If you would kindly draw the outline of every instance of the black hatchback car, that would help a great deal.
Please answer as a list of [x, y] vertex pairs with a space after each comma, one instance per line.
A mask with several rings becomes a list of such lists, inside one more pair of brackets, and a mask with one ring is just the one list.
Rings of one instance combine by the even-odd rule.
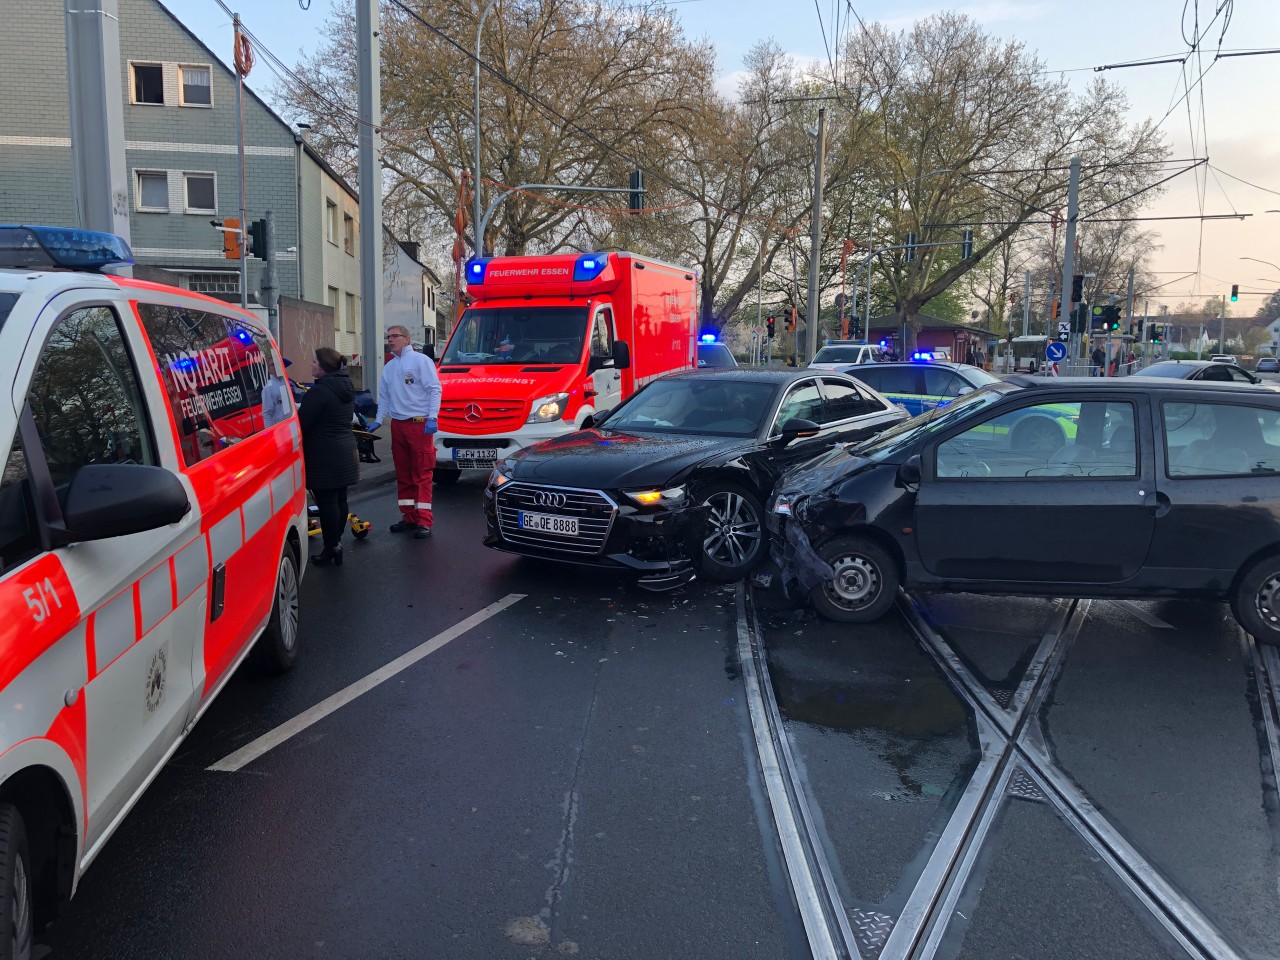
[[484, 495], [488, 547], [522, 555], [636, 572], [642, 586], [659, 589], [676, 586], [698, 575], [729, 582], [746, 574], [767, 556], [764, 506], [778, 475], [842, 442], [860, 441], [907, 419], [904, 412], [873, 391], [838, 373], [737, 368], [672, 374], [650, 384], [585, 429], [523, 448], [495, 466]]
[[[1048, 380], [1019, 376], [958, 399], [855, 447], [833, 451], [782, 478], [769, 508], [775, 555], [788, 588], [800, 588], [825, 617], [847, 621], [873, 620], [889, 609], [898, 585], [931, 590], [1050, 596], [1199, 597], [1228, 600], [1241, 624], [1260, 641], [1280, 644], [1280, 391], [1257, 386], [1139, 378]], [[1032, 416], [1056, 424], [1059, 430], [1018, 431], [1017, 426]]]

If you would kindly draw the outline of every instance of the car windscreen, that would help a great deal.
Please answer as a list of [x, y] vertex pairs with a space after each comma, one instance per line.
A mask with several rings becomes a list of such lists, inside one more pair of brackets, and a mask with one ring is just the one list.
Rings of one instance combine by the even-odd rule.
[[1138, 371], [1133, 375], [1139, 376], [1183, 379], [1195, 370], [1194, 368], [1179, 364], [1170, 364], [1166, 365], [1158, 363]]
[[863, 345], [851, 345], [849, 346], [826, 346], [819, 350], [813, 357], [812, 363], [857, 363], [863, 349]]
[[0, 293], [0, 328], [3, 327], [18, 299], [19, 294], [13, 293]]
[[519, 363], [575, 363], [581, 359], [587, 324], [587, 308], [562, 306], [515, 306], [468, 309], [463, 315], [440, 362], [444, 365]]
[[882, 462], [920, 439], [934, 434], [990, 406], [1001, 398], [1001, 393], [984, 388], [961, 397], [951, 403], [934, 409], [897, 425], [854, 448], [859, 455]]
[[604, 425], [605, 429], [636, 433], [676, 433], [688, 435], [746, 438], [756, 436], [772, 407], [776, 389], [774, 384], [746, 382], [713, 377], [706, 379], [683, 378], [655, 381], [610, 415]]

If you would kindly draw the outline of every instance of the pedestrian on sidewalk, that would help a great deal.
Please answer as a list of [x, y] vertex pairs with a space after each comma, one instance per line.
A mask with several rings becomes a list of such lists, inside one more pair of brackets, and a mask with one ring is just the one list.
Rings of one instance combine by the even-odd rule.
[[432, 533], [432, 477], [436, 458], [434, 442], [441, 399], [441, 385], [434, 365], [429, 357], [412, 349], [407, 328], [398, 325], [387, 328], [386, 344], [393, 357], [384, 368], [380, 381], [376, 420], [368, 427], [372, 431], [377, 430], [386, 417], [390, 416], [393, 461], [396, 475], [401, 519], [390, 526], [392, 533], [413, 531], [416, 539], [428, 539]]
[[343, 555], [341, 542], [349, 511], [347, 501], [348, 488], [357, 482], [359, 472], [356, 443], [352, 430], [355, 390], [346, 369], [346, 358], [330, 347], [320, 347], [315, 350], [312, 368], [314, 384], [300, 402], [298, 414], [301, 426], [307, 482], [318, 510], [324, 550], [311, 560], [317, 566], [342, 565]]

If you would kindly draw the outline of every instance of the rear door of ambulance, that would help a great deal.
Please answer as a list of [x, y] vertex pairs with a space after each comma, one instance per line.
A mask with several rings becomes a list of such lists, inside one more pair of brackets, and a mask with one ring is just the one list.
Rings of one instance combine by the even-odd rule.
[[[85, 861], [181, 736], [195, 700], [191, 664], [204, 626], [206, 561], [197, 508], [176, 524], [140, 533], [74, 544], [33, 556], [25, 564], [6, 547], [4, 579], [36, 588], [21, 613], [0, 630], [21, 633], [22, 641], [5, 648], [22, 650], [22, 660], [5, 673], [0, 709], [8, 742], [44, 735], [64, 745], [77, 769], [86, 812]], [[37, 525], [37, 508], [48, 521], [59, 521], [67, 489], [80, 468], [91, 463], [135, 463], [165, 467], [181, 475], [167, 422], [166, 405], [126, 299], [115, 290], [80, 290], [58, 295], [45, 304], [19, 361], [10, 399], [19, 415], [19, 430], [6, 454], [5, 488], [24, 485], [30, 492], [25, 523]]]

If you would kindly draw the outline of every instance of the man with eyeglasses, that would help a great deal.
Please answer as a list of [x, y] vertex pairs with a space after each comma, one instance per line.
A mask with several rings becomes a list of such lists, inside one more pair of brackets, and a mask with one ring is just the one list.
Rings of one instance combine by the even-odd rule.
[[377, 430], [388, 415], [391, 419], [392, 453], [398, 488], [398, 503], [402, 517], [389, 528], [394, 533], [413, 531], [416, 539], [428, 539], [432, 534], [432, 477], [436, 458], [434, 442], [441, 399], [441, 385], [434, 365], [429, 357], [412, 349], [407, 328], [398, 325], [387, 328], [386, 348], [394, 355], [384, 368], [380, 381], [376, 420], [368, 426], [370, 431]]

